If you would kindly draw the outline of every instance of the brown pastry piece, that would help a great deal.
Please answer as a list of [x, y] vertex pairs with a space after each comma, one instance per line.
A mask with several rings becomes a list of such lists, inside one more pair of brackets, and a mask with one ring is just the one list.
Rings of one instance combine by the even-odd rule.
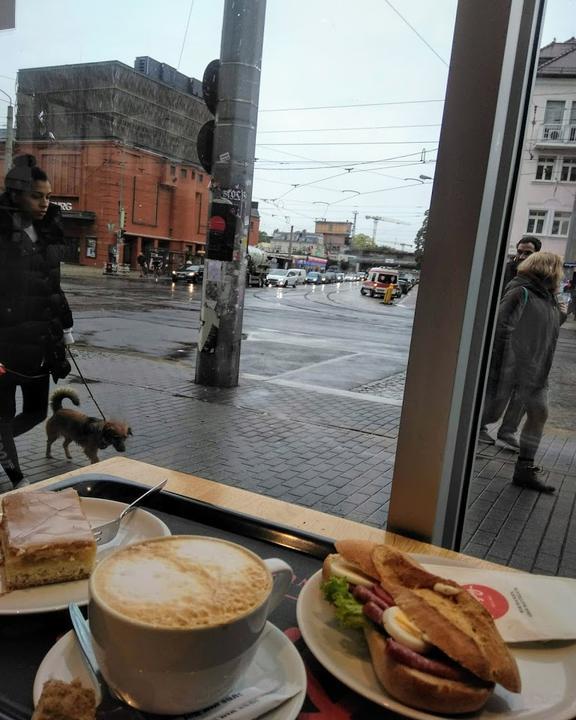
[[37, 706], [31, 720], [96, 720], [96, 702], [94, 690], [83, 687], [78, 679], [74, 679], [71, 683], [58, 680], [49, 680], [44, 683], [43, 689]]

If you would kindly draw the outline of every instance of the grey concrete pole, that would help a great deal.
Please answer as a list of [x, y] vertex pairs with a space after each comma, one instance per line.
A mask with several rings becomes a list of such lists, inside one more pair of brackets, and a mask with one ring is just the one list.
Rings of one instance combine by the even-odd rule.
[[238, 383], [247, 257], [247, 240], [250, 218], [258, 106], [266, 0], [226, 0], [224, 10], [213, 157], [212, 204], [210, 214], [210, 229], [207, 242], [195, 383], [221, 387], [235, 387]]
[[4, 175], [11, 169], [13, 160], [14, 129], [13, 124], [13, 108], [12, 104], [9, 104], [7, 110], [7, 128], [5, 148], [4, 167]]

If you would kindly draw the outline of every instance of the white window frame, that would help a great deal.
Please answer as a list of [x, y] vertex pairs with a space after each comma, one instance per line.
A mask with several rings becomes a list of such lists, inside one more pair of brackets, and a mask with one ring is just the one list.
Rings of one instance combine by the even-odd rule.
[[552, 222], [550, 234], [556, 237], [568, 237], [569, 232], [571, 213], [566, 211], [554, 211], [552, 218]]
[[[556, 161], [556, 156], [548, 156], [539, 156], [538, 158], [535, 179], [539, 181], [550, 182], [554, 181], [554, 173]], [[544, 175], [547, 168], [550, 168], [550, 177], [538, 177], [539, 170], [542, 169]]]
[[[540, 235], [544, 234], [545, 230], [548, 213], [548, 210], [536, 209], [529, 209], [526, 233], [534, 235]], [[539, 220], [542, 226], [538, 229]]]
[[[571, 183], [576, 182], [576, 156], [570, 156], [562, 158], [562, 164], [560, 172], [560, 182], [569, 182]], [[567, 168], [567, 178], [563, 178], [563, 173], [565, 168]]]

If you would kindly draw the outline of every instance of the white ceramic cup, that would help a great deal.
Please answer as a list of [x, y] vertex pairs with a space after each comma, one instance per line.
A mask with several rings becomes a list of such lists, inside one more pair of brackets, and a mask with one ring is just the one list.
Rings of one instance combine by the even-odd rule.
[[[199, 536], [173, 536], [147, 540], [121, 549], [104, 558], [96, 567], [90, 579], [89, 621], [95, 653], [105, 680], [127, 703], [143, 711], [161, 714], [175, 714], [189, 712], [206, 707], [224, 698], [245, 672], [254, 656], [268, 616], [284, 596], [292, 579], [292, 570], [284, 561], [277, 559], [263, 560], [247, 549], [224, 540]], [[225, 617], [221, 613], [222, 608], [229, 608]], [[237, 598], [245, 599], [236, 607]]]

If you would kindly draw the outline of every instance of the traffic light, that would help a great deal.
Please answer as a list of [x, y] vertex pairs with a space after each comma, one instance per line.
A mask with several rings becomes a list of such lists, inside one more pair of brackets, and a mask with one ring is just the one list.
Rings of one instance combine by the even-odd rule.
[[[213, 119], [206, 122], [201, 128], [198, 134], [197, 141], [197, 152], [200, 163], [204, 169], [208, 174], [212, 173], [215, 120]], [[202, 87], [204, 101], [209, 111], [215, 116], [216, 114], [218, 102], [218, 80], [220, 64], [220, 60], [217, 59], [210, 62], [206, 68], [203, 76]]]
[[234, 243], [236, 232], [236, 225], [239, 220], [236, 208], [230, 200], [223, 198], [213, 198], [211, 205], [210, 211], [208, 241], [206, 248], [206, 258], [211, 259], [229, 261], [233, 260]]

